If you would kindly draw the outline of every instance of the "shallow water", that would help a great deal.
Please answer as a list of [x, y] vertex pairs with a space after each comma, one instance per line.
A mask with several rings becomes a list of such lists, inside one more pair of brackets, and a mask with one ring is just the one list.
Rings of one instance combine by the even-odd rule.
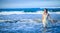
[[51, 23], [46, 26], [48, 27], [45, 28], [43, 27], [42, 22], [22, 22], [18, 21], [16, 22], [12, 21], [14, 22], [0, 22], [0, 33], [60, 33], [60, 22], [59, 22], [52, 24]]
[[[2, 22], [0, 21], [0, 33], [60, 33], [60, 14], [53, 14], [51, 15], [52, 19], [55, 19], [59, 21], [55, 21], [55, 23], [52, 24], [52, 23], [49, 21], [49, 23], [47, 24], [47, 27], [45, 28], [43, 26], [42, 22], [36, 21], [34, 20], [33, 22], [31, 19], [35, 19], [36, 17], [37, 19], [41, 19], [42, 16], [41, 14], [21, 14], [21, 15], [16, 15], [16, 14], [13, 14], [13, 15], [0, 15], [0, 20], [13, 20], [13, 21], [4, 21], [4, 22]], [[22, 19], [27, 19], [27, 20], [22, 20]], [[30, 20], [28, 20], [29, 18]], [[18, 17], [17, 17], [18, 16]], [[15, 20], [14, 20], [15, 19]], [[20, 19], [21, 19], [21, 20]], [[21, 20], [22, 20], [22, 21]]]

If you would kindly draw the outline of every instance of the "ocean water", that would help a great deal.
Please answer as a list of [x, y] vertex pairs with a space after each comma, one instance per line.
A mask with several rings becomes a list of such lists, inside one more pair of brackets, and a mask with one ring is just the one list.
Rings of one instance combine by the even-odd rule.
[[47, 26], [48, 27], [44, 28], [42, 23], [41, 21], [42, 17], [42, 12], [38, 11], [40, 12], [30, 12], [24, 13], [26, 12], [19, 12], [21, 11], [17, 12], [15, 9], [15, 12], [11, 11], [7, 12], [6, 10], [4, 11], [0, 10], [3, 12], [0, 12], [0, 33], [60, 33], [60, 11], [53, 12], [49, 12], [49, 13], [51, 17], [51, 18], [55, 20], [54, 23], [50, 23], [52, 22], [50, 21], [47, 22]]
[[[6, 12], [13, 11], [22, 11], [23, 10], [25, 12], [32, 12], [43, 11], [45, 9], [43, 8], [2, 8], [1, 10], [0, 8], [0, 12], [8, 11]], [[48, 11], [53, 12], [59, 12], [60, 10], [60, 8], [48, 8], [47, 7]]]

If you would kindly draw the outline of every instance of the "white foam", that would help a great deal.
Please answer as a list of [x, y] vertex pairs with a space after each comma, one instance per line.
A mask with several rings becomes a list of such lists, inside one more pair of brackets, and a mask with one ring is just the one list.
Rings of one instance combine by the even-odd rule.
[[[17, 14], [42, 14], [44, 12], [42, 11], [33, 12], [29, 12], [17, 11], [11, 11], [9, 12], [0, 12], [0, 15], [6, 15]], [[60, 12], [47, 12], [50, 14], [60, 14]]]
[[41, 22], [41, 19], [21, 19], [19, 20], [0, 20], [0, 22], [10, 21], [15, 22], [13, 21], [24, 22]]
[[60, 12], [47, 12], [50, 14], [60, 14]]
[[11, 12], [0, 12], [0, 14], [5, 15], [16, 14], [41, 14], [43, 13], [39, 11], [35, 12], [29, 12], [17, 11], [13, 11]]

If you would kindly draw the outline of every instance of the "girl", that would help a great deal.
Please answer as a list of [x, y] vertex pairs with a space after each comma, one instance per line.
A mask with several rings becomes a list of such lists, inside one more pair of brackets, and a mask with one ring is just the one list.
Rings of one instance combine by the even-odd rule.
[[44, 27], [46, 27], [47, 21], [48, 19], [52, 21], [53, 23], [53, 21], [50, 17], [46, 8], [45, 7], [44, 12], [42, 16], [42, 22]]

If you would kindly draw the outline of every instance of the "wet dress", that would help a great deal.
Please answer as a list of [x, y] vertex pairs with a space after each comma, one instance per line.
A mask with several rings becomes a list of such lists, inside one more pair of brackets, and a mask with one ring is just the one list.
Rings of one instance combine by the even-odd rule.
[[48, 14], [45, 15], [44, 13], [43, 17], [43, 21], [42, 19], [43, 25], [45, 27], [46, 27], [48, 18]]

